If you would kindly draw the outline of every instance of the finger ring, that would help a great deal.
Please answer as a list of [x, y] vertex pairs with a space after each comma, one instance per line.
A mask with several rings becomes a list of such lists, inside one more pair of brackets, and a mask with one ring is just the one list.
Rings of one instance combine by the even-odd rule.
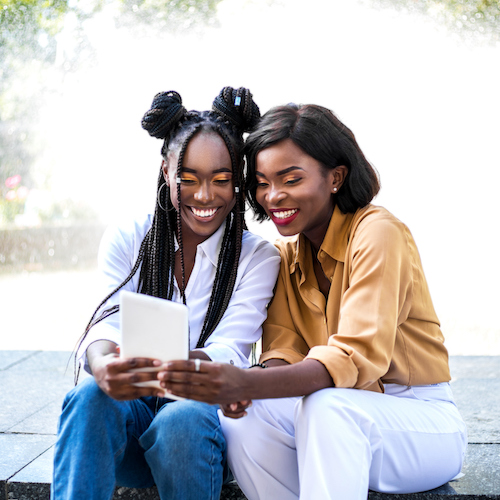
[[201, 363], [200, 359], [196, 358], [194, 360], [195, 368], [195, 372], [200, 372], [200, 367]]

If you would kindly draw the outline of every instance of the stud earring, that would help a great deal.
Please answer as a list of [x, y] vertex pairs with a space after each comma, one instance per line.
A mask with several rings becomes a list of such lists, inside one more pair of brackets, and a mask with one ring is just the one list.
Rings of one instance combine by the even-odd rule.
[[337, 192], [338, 190], [335, 186], [333, 189], [334, 192]]

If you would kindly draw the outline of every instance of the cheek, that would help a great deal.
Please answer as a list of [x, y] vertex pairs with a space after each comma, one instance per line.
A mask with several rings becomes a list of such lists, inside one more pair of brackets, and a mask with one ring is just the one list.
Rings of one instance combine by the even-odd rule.
[[262, 206], [264, 206], [264, 195], [261, 189], [257, 189], [255, 195], [255, 199], [258, 204]]
[[236, 199], [232, 190], [232, 187], [231, 189], [231, 194], [226, 197], [226, 203], [228, 207], [229, 211], [231, 211], [234, 207], [236, 203]]

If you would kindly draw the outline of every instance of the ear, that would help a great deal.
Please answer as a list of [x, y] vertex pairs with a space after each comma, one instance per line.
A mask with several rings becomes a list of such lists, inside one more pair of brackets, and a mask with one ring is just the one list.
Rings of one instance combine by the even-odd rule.
[[344, 182], [347, 175], [348, 171], [347, 167], [345, 165], [341, 165], [334, 168], [332, 172], [332, 193], [334, 194], [338, 193]]
[[164, 160], [162, 160], [161, 167], [163, 174], [163, 176], [167, 185], [168, 186], [169, 186], [168, 169], [168, 165], [166, 161]]

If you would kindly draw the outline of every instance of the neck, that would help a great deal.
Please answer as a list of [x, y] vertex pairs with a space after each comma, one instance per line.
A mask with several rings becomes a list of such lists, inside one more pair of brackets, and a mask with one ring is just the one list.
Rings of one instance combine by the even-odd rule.
[[[185, 252], [196, 252], [196, 247], [200, 244], [207, 240], [211, 235], [207, 236], [201, 236], [193, 232], [186, 224], [182, 224], [182, 245]], [[176, 234], [177, 240], [180, 246], [181, 243], [179, 235], [179, 230], [177, 227]]]
[[306, 238], [310, 241], [312, 248], [316, 255], [317, 255], [326, 235], [334, 209], [333, 208], [329, 214], [325, 219], [324, 223], [310, 231], [306, 233], [303, 233]]

